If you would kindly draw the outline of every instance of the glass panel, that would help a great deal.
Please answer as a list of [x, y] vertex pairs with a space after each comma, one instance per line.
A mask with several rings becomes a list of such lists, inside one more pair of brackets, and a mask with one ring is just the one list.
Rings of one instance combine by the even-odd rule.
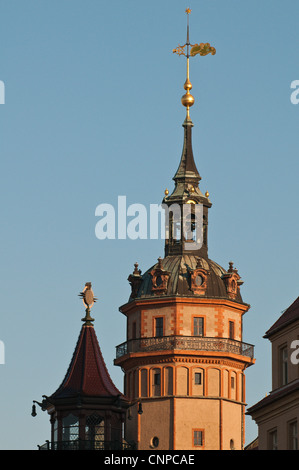
[[269, 450], [277, 450], [277, 431], [275, 430], [271, 432], [270, 431], [268, 436], [269, 440]]
[[53, 433], [54, 441], [57, 441], [58, 439], [58, 421], [56, 418], [53, 425], [53, 431], [54, 431]]
[[152, 372], [152, 395], [155, 396], [160, 396], [161, 394], [161, 374], [159, 369], [154, 369]]
[[79, 422], [78, 417], [72, 414], [70, 414], [62, 419], [62, 428], [63, 426], [62, 433], [62, 440], [65, 441], [73, 441], [78, 439], [79, 437]]
[[158, 337], [162, 337], [163, 335], [163, 318], [156, 318], [155, 323], [155, 336]]
[[90, 442], [93, 443], [95, 448], [102, 448], [102, 444], [104, 441], [104, 419], [103, 417], [96, 414], [93, 414], [86, 417], [85, 434], [85, 439]]
[[195, 373], [195, 384], [197, 385], [201, 385], [201, 373]]
[[194, 431], [194, 446], [202, 446], [202, 431]]
[[290, 450], [298, 450], [298, 446], [297, 431], [297, 421], [293, 421], [295, 422], [290, 423], [289, 428], [289, 434]]
[[193, 322], [194, 337], [195, 336], [203, 336], [203, 332], [204, 320], [202, 317], [194, 317]]

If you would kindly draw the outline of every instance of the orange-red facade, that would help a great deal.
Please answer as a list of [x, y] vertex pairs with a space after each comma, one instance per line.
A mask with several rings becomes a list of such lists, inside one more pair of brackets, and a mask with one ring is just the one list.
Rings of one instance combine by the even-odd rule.
[[[155, 447], [154, 442], [158, 442], [157, 449], [242, 449], [244, 444], [245, 381], [244, 370], [254, 362], [250, 345], [242, 344], [242, 317], [249, 307], [229, 300], [198, 298], [180, 298], [175, 297], [166, 299], [136, 300], [126, 305], [120, 309], [127, 317], [127, 341], [123, 348], [119, 347], [119, 356], [114, 363], [121, 366], [125, 372], [125, 394], [134, 404], [126, 424], [126, 439], [136, 441], [138, 449], [149, 449]], [[203, 318], [201, 334], [196, 336], [194, 330], [195, 318]], [[160, 336], [156, 336], [155, 324], [158, 318], [163, 318], [163, 330]], [[141, 401], [144, 412], [140, 416], [136, 410]], [[230, 332], [230, 322], [233, 322], [234, 328]], [[228, 337], [233, 330], [234, 338]]]

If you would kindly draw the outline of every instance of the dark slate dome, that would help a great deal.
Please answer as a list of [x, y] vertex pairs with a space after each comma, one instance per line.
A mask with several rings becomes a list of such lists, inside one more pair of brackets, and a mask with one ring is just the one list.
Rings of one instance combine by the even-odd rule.
[[[215, 298], [226, 298], [231, 300], [227, 293], [226, 286], [223, 277], [228, 272], [215, 262], [209, 259], [201, 258], [197, 256], [188, 254], [181, 254], [183, 255], [169, 256], [165, 257], [162, 261], [163, 270], [169, 272], [169, 276], [166, 293], [160, 294], [162, 297], [169, 296], [173, 296]], [[192, 292], [190, 288], [190, 272], [198, 267], [199, 260], [201, 267], [209, 272], [206, 291], [204, 295], [197, 295]], [[151, 271], [158, 267], [158, 262], [142, 275], [142, 281], [137, 293], [136, 299], [141, 298], [157, 297], [157, 294], [152, 291], [152, 278]], [[243, 303], [239, 288], [235, 301]]]

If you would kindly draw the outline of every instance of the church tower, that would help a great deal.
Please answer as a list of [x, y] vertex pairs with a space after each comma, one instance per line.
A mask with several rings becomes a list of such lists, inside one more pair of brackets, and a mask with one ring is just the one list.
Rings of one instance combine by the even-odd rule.
[[210, 259], [208, 253], [208, 212], [212, 205], [208, 193], [202, 194], [199, 185], [201, 179], [194, 160], [192, 148], [192, 122], [189, 111], [195, 100], [190, 92], [192, 88], [189, 76], [189, 58], [198, 55], [215, 54], [215, 49], [209, 43], [191, 45], [189, 41], [189, 15], [191, 10], [187, 9], [187, 42], [173, 51], [187, 58], [187, 76], [184, 86], [186, 92], [182, 98], [182, 103], [186, 108], [186, 117], [183, 124], [184, 133], [183, 148], [180, 162], [174, 177], [174, 188], [171, 194], [166, 189], [163, 205], [167, 214], [165, 249], [164, 258], [159, 260], [142, 275], [136, 262], [134, 272], [128, 278], [131, 288], [131, 294], [127, 303], [119, 308], [127, 320], [127, 341], [117, 347], [115, 364], [124, 370], [125, 395], [132, 402], [126, 417], [125, 436], [127, 441], [134, 441], [138, 449], [177, 450], [214, 450], [243, 449], [245, 438], [245, 369], [254, 363], [253, 346], [243, 342], [242, 318], [250, 306], [243, 301], [240, 292], [241, 278], [231, 261], [226, 270]]

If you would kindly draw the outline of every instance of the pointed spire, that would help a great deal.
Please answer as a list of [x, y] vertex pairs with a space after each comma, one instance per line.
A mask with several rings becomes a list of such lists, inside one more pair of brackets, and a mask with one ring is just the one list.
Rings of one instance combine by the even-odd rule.
[[192, 130], [193, 124], [190, 118], [188, 119], [186, 118], [183, 124], [184, 130], [184, 140], [182, 153], [180, 163], [176, 173], [173, 179], [176, 181], [190, 179], [194, 180], [194, 184], [197, 186], [199, 181], [202, 179], [198, 171], [194, 160], [192, 144]]
[[177, 171], [173, 179], [176, 181], [178, 180], [193, 179], [196, 186], [201, 179], [195, 164], [193, 155], [192, 144], [192, 130], [193, 124], [190, 115], [190, 108], [194, 103], [194, 98], [190, 92], [192, 85], [190, 81], [189, 70], [189, 58], [198, 54], [203, 57], [209, 53], [213, 55], [217, 52], [214, 47], [211, 47], [209, 43], [203, 44], [190, 44], [189, 33], [189, 16], [191, 12], [191, 8], [187, 8], [185, 11], [187, 15], [187, 36], [186, 43], [182, 46], [179, 45], [173, 52], [181, 56], [182, 55], [186, 57], [187, 67], [186, 80], [184, 84], [184, 88], [186, 92], [181, 99], [182, 104], [186, 107], [186, 117], [183, 124], [184, 130], [184, 144], [180, 163]]

